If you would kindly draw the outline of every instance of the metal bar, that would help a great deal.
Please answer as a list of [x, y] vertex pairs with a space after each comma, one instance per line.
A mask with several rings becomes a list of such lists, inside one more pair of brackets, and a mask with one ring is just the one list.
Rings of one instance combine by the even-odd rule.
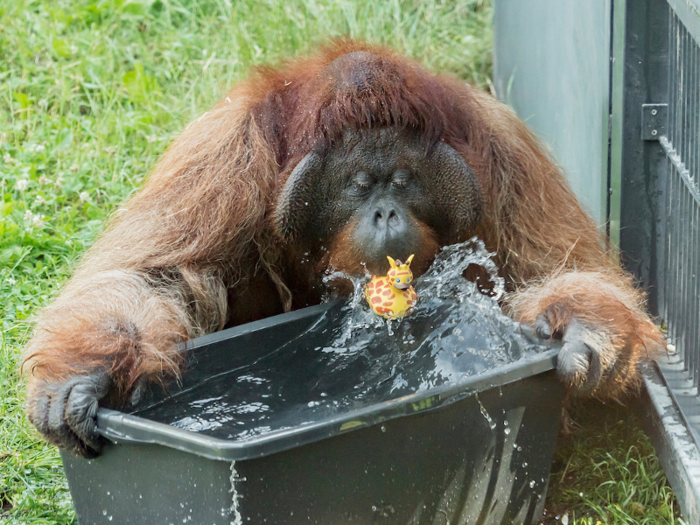
[[[669, 321], [671, 314], [669, 306], [672, 296], [671, 280], [670, 273], [673, 248], [671, 241], [673, 233], [673, 224], [671, 217], [673, 208], [671, 201], [674, 189], [671, 160], [666, 155], [666, 178], [664, 198], [665, 210], [664, 217], [665, 233], [663, 241], [664, 252], [663, 261], [663, 271], [659, 274], [663, 280], [663, 299], [660, 304], [660, 311], [669, 331]], [[667, 128], [668, 135], [667, 140], [673, 141], [675, 135], [676, 109], [675, 98], [675, 65], [676, 55], [675, 51], [676, 33], [676, 17], [669, 7], [668, 32], [669, 65], [667, 73], [668, 79], [669, 106]]]
[[679, 91], [678, 88], [679, 52], [680, 48], [679, 43], [680, 38], [679, 29], [678, 17], [673, 12], [673, 31], [672, 35], [673, 39], [672, 44], [672, 50], [671, 54], [672, 58], [671, 69], [672, 80], [669, 87], [673, 100], [673, 124], [671, 131], [670, 140], [675, 144], [677, 139], [678, 113], [678, 109], [679, 105], [678, 100]]
[[[676, 189], [672, 195], [672, 213], [673, 235], [671, 244], [672, 248], [671, 263], [672, 263], [670, 272], [672, 289], [669, 320], [669, 335], [675, 346], [678, 338], [676, 319], [679, 311], [678, 297], [679, 281], [679, 256], [678, 249], [680, 242], [680, 231], [681, 229], [679, 219], [680, 193], [678, 190], [680, 183], [678, 176], [678, 172], [675, 170], [669, 175], [675, 179], [676, 185]], [[678, 347], [679, 353], [683, 359], [687, 371], [689, 368], [688, 356], [683, 353], [682, 348]]]
[[686, 138], [685, 128], [686, 122], [686, 105], [687, 101], [686, 96], [686, 66], [687, 32], [683, 26], [680, 26], [679, 59], [679, 77], [677, 81], [679, 89], [679, 95], [678, 99], [679, 103], [679, 132], [674, 145], [679, 155], [683, 155]]
[[[698, 346], [698, 329], [700, 325], [698, 321], [699, 306], [698, 289], [698, 265], [700, 262], [697, 256], [700, 250], [700, 246], [698, 243], [698, 228], [699, 208], [696, 202], [691, 202], [692, 214], [691, 247], [692, 252], [694, 256], [689, 265], [689, 270], [691, 273], [691, 283], [689, 287], [690, 291], [691, 304], [689, 306], [688, 319], [689, 323], [688, 327], [689, 341], [689, 345], [691, 349], [696, 355], [700, 349]], [[695, 383], [696, 389], [699, 385], [698, 383], [700, 374], [697, 374]]]
[[[675, 230], [674, 249], [675, 254], [674, 259], [674, 315], [672, 319], [672, 335], [679, 352], [684, 358], [688, 372], [692, 375], [692, 356], [684, 351], [684, 347], [680, 338], [680, 327], [678, 321], [681, 315], [682, 309], [680, 293], [682, 280], [682, 245], [683, 231], [681, 207], [683, 195], [682, 191], [678, 191], [675, 196], [674, 215]], [[678, 181], [678, 173], [674, 174]], [[678, 188], [682, 187], [679, 183]]]
[[696, 181], [700, 170], [700, 140], [697, 139], [700, 138], [700, 49], [697, 45], [693, 47], [695, 55], [694, 61], [695, 65], [694, 90], [694, 103], [693, 122], [694, 120], [693, 149], [694, 163], [693, 170], [691, 174]]
[[664, 244], [665, 248], [665, 261], [663, 274], [664, 280], [664, 293], [665, 299], [662, 306], [667, 327], [670, 336], [670, 321], [672, 314], [670, 306], [673, 295], [671, 272], [673, 252], [674, 248], [672, 241], [674, 230], [674, 225], [671, 219], [673, 212], [672, 200], [674, 193], [674, 178], [672, 168], [673, 168], [671, 160], [667, 157], [667, 177], [665, 201], [666, 203], [666, 212], [665, 216], [666, 222], [666, 235]]
[[[692, 327], [693, 339], [693, 347], [695, 352], [700, 352], [700, 275], [697, 274], [700, 272], [700, 257], [696, 257], [692, 267], [694, 272], [694, 318]], [[694, 234], [695, 254], [700, 253], [700, 205], [696, 202], [694, 206], [695, 229]]]
[[[697, 378], [697, 355], [687, 346], [686, 329], [686, 317], [688, 284], [687, 279], [687, 272], [689, 253], [687, 242], [687, 214], [689, 202], [688, 195], [681, 191], [679, 211], [680, 236], [679, 241], [679, 285], [678, 292], [680, 308], [678, 313], [677, 328], [678, 343], [682, 348], [683, 354], [688, 356], [689, 367], [689, 377], [695, 387]], [[689, 81], [691, 76], [689, 58], [692, 42], [687, 29], [683, 25], [683, 33], [681, 57], [682, 71], [681, 85], [682, 91], [681, 96], [683, 116], [678, 152], [685, 166], [688, 156], [690, 110], [689, 105]]]
[[698, 74], [699, 66], [698, 61], [700, 58], [697, 45], [693, 44], [691, 48], [691, 55], [690, 59], [692, 71], [690, 83], [691, 91], [690, 110], [690, 135], [692, 139], [689, 144], [688, 164], [692, 175], [697, 171], [698, 159], [697, 155], [698, 133], [697, 120], [699, 106], [698, 108]]
[[[673, 310], [669, 325], [671, 329], [670, 334], [679, 354], [683, 359], [687, 376], [691, 378], [693, 370], [692, 355], [686, 352], [680, 337], [680, 329], [678, 321], [682, 310], [679, 292], [681, 288], [682, 232], [681, 214], [680, 209], [682, 198], [681, 185], [679, 184], [674, 197], [674, 214], [673, 221], [675, 225], [673, 242], [674, 246], [673, 269]], [[684, 106], [684, 54], [685, 34], [684, 27], [676, 16], [677, 31], [676, 36], [676, 75], [675, 84], [677, 93], [676, 102], [677, 119], [675, 129], [675, 140], [673, 146], [679, 152], [683, 142]], [[678, 180], [679, 174], [677, 170], [673, 175]], [[681, 156], [677, 154], [679, 161]]]
[[689, 139], [686, 144], [685, 159], [686, 166], [692, 174], [695, 163], [694, 150], [696, 133], [694, 128], [695, 116], [695, 95], [696, 87], [695, 83], [696, 63], [696, 51], [697, 47], [689, 36], [688, 42], [689, 46], [687, 52], [687, 86], [686, 90], [687, 96], [687, 136]]
[[[689, 192], [688, 216], [690, 223], [688, 229], [688, 248], [689, 254], [687, 268], [688, 275], [686, 292], [688, 300], [685, 322], [685, 345], [696, 357], [697, 366], [694, 381], [696, 389], [700, 386], [700, 357], [697, 336], [698, 315], [697, 280], [698, 252], [700, 248], [697, 243], [697, 203]], [[699, 101], [700, 93], [700, 50], [696, 42], [691, 39], [691, 51], [689, 59], [691, 63], [692, 72], [689, 91], [690, 103], [690, 137], [688, 151], [688, 165], [690, 180], [695, 179], [699, 164], [698, 145], [700, 133], [699, 120], [700, 105]]]
[[[679, 196], [680, 194], [677, 189], [672, 195], [672, 213], [673, 235], [671, 242], [671, 248], [672, 252], [671, 259], [671, 267], [670, 271], [672, 291], [670, 306], [669, 323], [669, 335], [674, 345], [676, 345], [677, 331], [677, 327], [676, 322], [678, 309], [678, 296], [677, 292], [679, 284], [678, 279], [678, 264], [679, 256], [678, 252], [680, 224], [678, 220]], [[677, 172], [674, 171], [669, 175], [674, 178], [676, 183], [676, 188], [680, 187]], [[687, 371], [688, 367], [687, 357], [679, 349], [679, 353], [684, 360]]]
[[681, 264], [682, 274], [681, 287], [679, 291], [682, 307], [678, 320], [680, 337], [680, 341], [686, 354], [690, 355], [693, 367], [690, 376], [695, 386], [697, 385], [698, 361], [698, 357], [688, 344], [687, 331], [687, 312], [689, 300], [689, 286], [688, 261], [691, 255], [688, 244], [688, 212], [690, 208], [690, 196], [683, 192], [681, 212], [683, 246]]
[[610, 98], [612, 109], [610, 117], [611, 121], [610, 144], [610, 159], [608, 188], [608, 232], [611, 243], [616, 246], [620, 245], [621, 196], [623, 153], [622, 155], [624, 123], [624, 85], [626, 13], [626, 0], [612, 0], [612, 65]]
[[693, 236], [694, 222], [693, 217], [694, 205], [692, 195], [687, 195], [687, 209], [686, 230], [687, 258], [685, 286], [685, 292], [686, 301], [684, 315], [684, 344], [688, 351], [694, 355], [695, 361], [694, 385], [697, 389], [700, 379], [700, 357], [695, 346], [693, 344], [692, 335], [692, 331], [694, 311], [693, 306], [694, 302], [693, 269], [694, 249]]

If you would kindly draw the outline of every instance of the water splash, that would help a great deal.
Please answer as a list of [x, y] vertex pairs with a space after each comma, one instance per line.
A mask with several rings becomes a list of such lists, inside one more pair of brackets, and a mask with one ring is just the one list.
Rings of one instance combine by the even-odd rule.
[[497, 425], [496, 421], [492, 418], [485, 407], [482, 403], [477, 394], [475, 396], [480, 408], [480, 412], [486, 420], [491, 430], [495, 429]]
[[[457, 384], [469, 377], [517, 360], [541, 349], [521, 335], [518, 325], [502, 314], [498, 301], [504, 293], [504, 281], [498, 275], [493, 257], [479, 240], [473, 240], [443, 249], [427, 272], [414, 282], [420, 300], [411, 316], [389, 322], [370, 310], [362, 295], [368, 278], [352, 278], [336, 272], [327, 276], [327, 280], [348, 279], [353, 283], [353, 294], [349, 301], [334, 306], [311, 328], [302, 335], [275, 348], [251, 349], [250, 363], [214, 377], [204, 376], [199, 386], [176, 393], [165, 403], [143, 411], [140, 415], [185, 429], [227, 439], [243, 440], [268, 433], [309, 424], [356, 409], [448, 384]], [[470, 265], [480, 265], [486, 272], [492, 290], [490, 296], [480, 293], [477, 285], [462, 276]]]
[[242, 525], [243, 521], [240, 509], [239, 501], [240, 497], [237, 490], [237, 484], [245, 480], [245, 478], [241, 478], [236, 470], [236, 462], [232, 460], [230, 468], [230, 491], [232, 495], [232, 502], [230, 510], [230, 514], [234, 520], [229, 523], [232, 525]]
[[[518, 348], [508, 339], [518, 331], [513, 321], [503, 315], [498, 301], [504, 294], [505, 284], [493, 259], [494, 254], [487, 251], [482, 241], [474, 238], [466, 242], [446, 247], [440, 252], [427, 272], [414, 282], [419, 300], [413, 315], [397, 320], [387, 320], [373, 313], [365, 303], [363, 293], [367, 279], [352, 277], [336, 272], [328, 276], [328, 280], [347, 279], [353, 284], [352, 298], [344, 309], [342, 326], [320, 351], [335, 356], [333, 360], [341, 367], [346, 366], [348, 357], [361, 355], [380, 360], [378, 364], [391, 365], [394, 384], [392, 391], [405, 391], [407, 381], [403, 366], [415, 364], [415, 359], [427, 351], [436, 359], [437, 368], [432, 375], [428, 373], [417, 390], [424, 390], [460, 375], [478, 373], [498, 364], [509, 362], [521, 356]], [[481, 294], [476, 284], [465, 279], [463, 275], [470, 265], [480, 266], [486, 271], [491, 285], [491, 295]], [[370, 350], [377, 347], [392, 350], [378, 356]]]
[[[421, 277], [419, 287], [426, 292], [433, 298], [442, 298], [455, 297], [454, 293], [458, 293], [460, 302], [469, 299], [483, 305], [497, 306], [497, 302], [505, 292], [505, 280], [498, 275], [498, 268], [493, 258], [496, 254], [487, 251], [483, 242], [475, 237], [466, 242], [445, 247], [438, 255], [428, 271]], [[491, 302], [477, 290], [475, 285], [462, 277], [464, 273], [470, 265], [480, 266], [486, 271], [493, 286], [493, 290], [490, 295]]]

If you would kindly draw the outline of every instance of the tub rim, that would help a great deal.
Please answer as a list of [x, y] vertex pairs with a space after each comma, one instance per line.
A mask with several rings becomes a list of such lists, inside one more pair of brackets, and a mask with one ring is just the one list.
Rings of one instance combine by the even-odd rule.
[[[537, 344], [550, 349], [467, 378], [462, 383], [445, 385], [356, 409], [293, 428], [277, 430], [261, 436], [256, 436], [237, 441], [211, 437], [112, 409], [100, 408], [97, 413], [97, 432], [110, 441], [119, 444], [156, 444], [215, 460], [234, 461], [258, 458], [371, 426], [396, 418], [405, 417], [439, 409], [481, 392], [555, 369], [561, 344], [539, 340]], [[326, 311], [338, 305], [338, 300], [267, 318], [210, 334], [190, 340], [182, 345], [182, 351], [188, 351], [245, 334], [250, 334], [292, 321], [307, 318], [321, 318]], [[527, 339], [534, 338], [529, 330], [522, 330]]]

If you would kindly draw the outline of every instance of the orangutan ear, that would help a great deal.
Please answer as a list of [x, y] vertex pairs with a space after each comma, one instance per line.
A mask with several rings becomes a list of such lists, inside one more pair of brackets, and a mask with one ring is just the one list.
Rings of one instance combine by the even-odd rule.
[[411, 254], [408, 258], [406, 262], [406, 265], [410, 266], [411, 263], [414, 257], [414, 254]]
[[274, 214], [274, 227], [277, 234], [284, 240], [291, 240], [298, 232], [302, 231], [312, 223], [316, 207], [314, 187], [322, 168], [322, 160], [319, 154], [312, 151], [303, 158], [296, 166], [287, 180], [279, 196]]
[[396, 266], [396, 262], [392, 257], [388, 256], [387, 257], [387, 258], [389, 262], [392, 269], [394, 269], [398, 266]]

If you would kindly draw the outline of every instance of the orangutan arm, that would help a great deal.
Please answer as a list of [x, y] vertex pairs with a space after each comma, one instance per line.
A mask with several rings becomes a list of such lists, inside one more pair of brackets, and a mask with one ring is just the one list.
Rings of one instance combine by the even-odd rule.
[[615, 256], [604, 247], [606, 241], [581, 207], [559, 169], [551, 160], [542, 144], [511, 110], [486, 95], [480, 95], [482, 107], [490, 133], [488, 175], [485, 179], [487, 197], [490, 201], [490, 244], [496, 247], [499, 259], [515, 286], [515, 291], [507, 298], [506, 311], [520, 322], [534, 325], [541, 337], [562, 339], [564, 343], [558, 362], [559, 374], [574, 392], [588, 393], [600, 397], [616, 397], [639, 385], [638, 361], [654, 356], [664, 345], [663, 336], [645, 313], [643, 294], [635, 288], [631, 276], [621, 269]]
[[98, 402], [104, 397], [117, 404], [127, 403], [137, 383], [179, 373], [181, 362], [178, 344], [185, 339], [221, 329], [228, 319], [228, 295], [245, 276], [241, 275], [241, 261], [261, 247], [261, 228], [276, 167], [272, 156], [249, 115], [247, 93], [231, 92], [228, 100], [195, 122], [174, 142], [145, 185], [114, 217], [103, 236], [97, 241], [57, 299], [40, 314], [33, 337], [25, 349], [24, 369], [29, 373], [27, 404], [29, 418], [46, 438], [62, 447], [82, 455], [93, 455], [100, 446], [94, 430]]
[[643, 310], [644, 296], [634, 288], [628, 275], [616, 269], [596, 271], [566, 270], [555, 272], [540, 282], [521, 287], [509, 299], [508, 308], [512, 316], [520, 322], [533, 325], [540, 337], [562, 339], [564, 344], [559, 357], [558, 372], [576, 392], [592, 394], [604, 398], [617, 398], [639, 386], [638, 362], [653, 357], [664, 344], [662, 335]]
[[94, 431], [97, 402], [108, 395], [117, 400], [126, 396], [139, 379], [164, 373], [176, 374], [180, 363], [177, 343], [185, 339], [194, 328], [184, 304], [178, 300], [172, 290], [154, 288], [137, 272], [113, 270], [90, 275], [77, 275], [60, 296], [43, 314], [33, 339], [26, 349], [25, 368], [30, 374], [27, 402], [29, 419], [49, 441], [75, 453], [88, 456], [99, 447]]

